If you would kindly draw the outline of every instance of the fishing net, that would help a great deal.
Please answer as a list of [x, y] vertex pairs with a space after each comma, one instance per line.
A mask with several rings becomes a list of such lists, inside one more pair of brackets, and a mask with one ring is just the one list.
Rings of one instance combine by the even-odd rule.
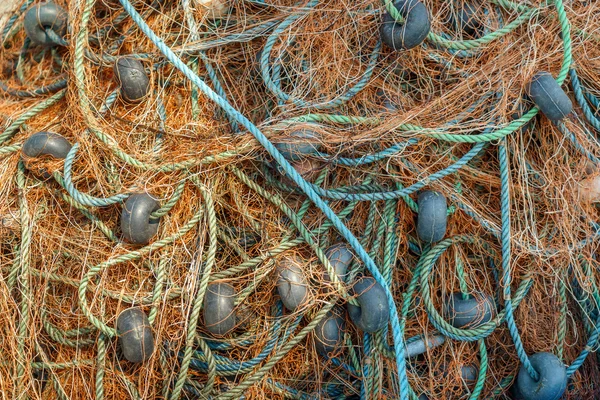
[[[437, 399], [532, 398], [514, 389], [528, 378], [547, 391], [544, 371], [535, 361], [538, 354], [551, 354], [565, 399], [595, 398], [600, 395], [597, 349], [600, 296], [597, 284], [598, 202], [600, 198], [599, 3], [592, 1], [435, 0], [387, 2], [369, 1], [213, 0], [89, 0], [44, 2], [8, 2], [2, 32], [0, 121], [0, 392], [14, 399], [161, 398]], [[382, 41], [382, 19], [391, 18], [397, 31], [416, 22], [407, 14], [424, 6], [430, 26], [427, 37], [409, 49], [393, 49]], [[544, 106], [530, 91], [542, 70], [552, 75], [552, 85], [542, 87], [553, 104]], [[574, 105], [558, 119], [545, 115], [562, 94]], [[384, 322], [367, 332], [368, 319], [381, 314]], [[457, 323], [463, 304], [470, 323]], [[285, 290], [301, 293], [293, 305]], [[560, 398], [560, 388], [544, 398]], [[371, 282], [363, 292], [358, 282]]]

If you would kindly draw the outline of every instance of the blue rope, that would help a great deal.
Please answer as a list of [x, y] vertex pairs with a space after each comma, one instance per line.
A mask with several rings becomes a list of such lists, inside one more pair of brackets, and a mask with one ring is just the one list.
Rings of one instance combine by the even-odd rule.
[[502, 252], [502, 269], [503, 273], [502, 282], [504, 287], [503, 296], [505, 304], [505, 318], [519, 358], [529, 374], [531, 378], [537, 381], [539, 377], [538, 373], [533, 367], [526, 353], [517, 328], [513, 312], [513, 306], [511, 296], [511, 276], [510, 271], [511, 265], [511, 236], [510, 205], [509, 163], [506, 145], [506, 138], [498, 145], [498, 153], [500, 168], [501, 192], [501, 208], [502, 230], [501, 234]]
[[378, 270], [377, 266], [356, 238], [328, 205], [302, 177], [282, 155], [261, 131], [248, 119], [212, 90], [188, 67], [174, 53], [152, 30], [145, 22], [128, 0], [119, 0], [124, 8], [139, 28], [157, 47], [174, 66], [178, 69], [211, 100], [215, 102], [243, 126], [248, 129], [257, 140], [303, 191], [307, 196], [325, 215], [336, 229], [355, 251], [357, 256], [362, 260], [373, 277], [383, 288], [390, 308], [391, 320], [396, 356], [397, 371], [400, 383], [400, 396], [402, 400], [408, 399], [408, 381], [404, 356], [404, 349], [398, 314], [394, 299], [389, 287]]
[[349, 201], [370, 201], [389, 200], [396, 199], [407, 196], [436, 181], [454, 173], [465, 165], [478, 154], [485, 145], [484, 141], [476, 144], [454, 164], [425, 178], [414, 184], [406, 188], [387, 192], [353, 193], [342, 192], [337, 190], [323, 189], [315, 185], [307, 183], [318, 195], [331, 199]]
[[581, 107], [584, 115], [587, 120], [596, 130], [600, 131], [600, 120], [591, 109], [583, 93], [580, 81], [577, 74], [575, 69], [571, 68], [569, 71], [569, 75], [571, 79], [571, 86], [573, 87], [576, 100]]
[[[361, 382], [361, 387], [360, 396], [361, 400], [367, 400], [370, 393], [366, 383], [369, 379], [371, 375], [372, 371], [371, 365], [368, 363], [363, 363], [363, 376]], [[367, 332], [363, 336], [363, 350], [365, 358], [370, 358], [372, 355], [371, 337]]]

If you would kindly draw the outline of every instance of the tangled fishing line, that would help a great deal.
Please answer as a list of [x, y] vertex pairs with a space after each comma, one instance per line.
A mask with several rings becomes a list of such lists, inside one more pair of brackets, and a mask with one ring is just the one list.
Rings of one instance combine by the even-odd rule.
[[600, 5], [593, 1], [415, 0], [345, 2], [336, 0], [84, 0], [24, 1], [18, 4], [1, 31], [0, 134], [0, 392], [7, 398], [111, 398], [478, 399], [505, 398], [550, 400], [600, 397], [598, 260], [600, 184]]

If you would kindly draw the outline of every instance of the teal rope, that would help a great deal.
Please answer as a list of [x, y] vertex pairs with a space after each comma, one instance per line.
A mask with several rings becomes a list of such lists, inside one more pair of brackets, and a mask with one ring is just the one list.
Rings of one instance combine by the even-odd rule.
[[502, 227], [501, 237], [502, 247], [502, 266], [503, 276], [502, 283], [504, 287], [503, 294], [505, 305], [505, 309], [506, 321], [518, 355], [523, 365], [531, 377], [536, 381], [540, 378], [538, 374], [531, 364], [522, 344], [513, 314], [513, 305], [511, 297], [511, 254], [510, 207], [510, 170], [508, 157], [506, 147], [506, 138], [502, 143], [498, 145], [498, 154], [500, 166], [501, 192], [501, 205]]
[[256, 126], [213, 91], [178, 58], [173, 52], [149, 27], [133, 7], [128, 0], [120, 0], [121, 4], [141, 30], [150, 39], [175, 67], [181, 71], [189, 79], [210, 99], [215, 102], [231, 115], [242, 125], [246, 127], [283, 169], [327, 217], [356, 252], [358, 257], [363, 261], [377, 282], [381, 284], [386, 294], [391, 314], [391, 322], [393, 329], [398, 375], [400, 382], [400, 397], [405, 400], [408, 396], [408, 380], [406, 374], [404, 351], [396, 307], [393, 296], [374, 262], [351, 232], [331, 209], [298, 173]]

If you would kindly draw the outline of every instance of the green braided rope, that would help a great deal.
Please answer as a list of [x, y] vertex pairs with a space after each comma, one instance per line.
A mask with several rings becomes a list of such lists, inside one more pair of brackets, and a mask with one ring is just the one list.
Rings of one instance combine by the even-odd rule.
[[[18, 132], [20, 127], [28, 120], [34, 117], [53, 105], [59, 102], [66, 94], [66, 90], [64, 89], [39, 102], [30, 108], [9, 125], [0, 136], [0, 144], [2, 144], [13, 137]], [[7, 151], [5, 149], [2, 153]]]
[[206, 382], [204, 387], [201, 391], [201, 396], [208, 398], [208, 395], [212, 392], [214, 385], [216, 377], [216, 361], [212, 352], [210, 348], [203, 339], [199, 338], [198, 343], [200, 349], [203, 353], [203, 361], [207, 362], [208, 367], [207, 376]]
[[[203, 197], [206, 211], [209, 230], [209, 244], [206, 261], [202, 273], [202, 277], [193, 301], [187, 329], [185, 348], [184, 354], [181, 361], [180, 371], [173, 389], [171, 393], [170, 400], [178, 400], [186, 380], [190, 362], [192, 357], [196, 328], [203, 303], [204, 297], [209, 281], [211, 271], [215, 263], [217, 247], [217, 220], [212, 197], [209, 191], [200, 183], [196, 176], [191, 178]], [[209, 374], [213, 374], [213, 378], [217, 367], [209, 365]]]
[[[152, 305], [148, 315], [149, 324], [153, 324], [158, 312], [159, 304], [161, 300], [164, 283], [166, 279], [166, 264], [168, 260], [164, 257], [161, 257], [155, 270], [151, 271], [155, 274], [155, 283], [153, 288], [152, 295], [151, 303]], [[153, 265], [151, 262], [151, 266]]]
[[100, 333], [97, 342], [96, 374], [95, 379], [95, 400], [104, 400], [104, 379], [105, 369], [106, 347], [106, 343], [107, 337], [102, 333]]
[[468, 400], [478, 400], [481, 393], [483, 391], [486, 380], [486, 376], [488, 367], [488, 363], [487, 350], [484, 339], [479, 339], [478, 341], [480, 357], [480, 366], [479, 370], [476, 384]]
[[[428, 315], [435, 320], [437, 324], [447, 331], [457, 336], [470, 337], [475, 337], [485, 333], [499, 326], [505, 318], [505, 310], [502, 311], [493, 319], [472, 329], [464, 329], [456, 328], [445, 321], [442, 317], [436, 310], [431, 299], [429, 279], [433, 269], [433, 260], [439, 257], [450, 245], [462, 243], [477, 243], [479, 240], [468, 236], [455, 236], [443, 240], [438, 243], [425, 255], [419, 260], [419, 264], [422, 268], [420, 279], [420, 288], [421, 298], [427, 310]], [[523, 276], [515, 294], [513, 301], [514, 309], [516, 309], [526, 294], [532, 281], [531, 273], [529, 272]]]
[[29, 321], [29, 270], [30, 254], [31, 234], [30, 219], [25, 190], [26, 183], [24, 162], [20, 161], [18, 165], [16, 179], [19, 192], [19, 204], [21, 231], [21, 242], [19, 254], [19, 269], [18, 282], [21, 299], [20, 300], [17, 344], [18, 342], [18, 354], [16, 370], [16, 374], [13, 398], [21, 397], [19, 396], [25, 392], [24, 384], [26, 357], [26, 341], [28, 337], [27, 329]]

